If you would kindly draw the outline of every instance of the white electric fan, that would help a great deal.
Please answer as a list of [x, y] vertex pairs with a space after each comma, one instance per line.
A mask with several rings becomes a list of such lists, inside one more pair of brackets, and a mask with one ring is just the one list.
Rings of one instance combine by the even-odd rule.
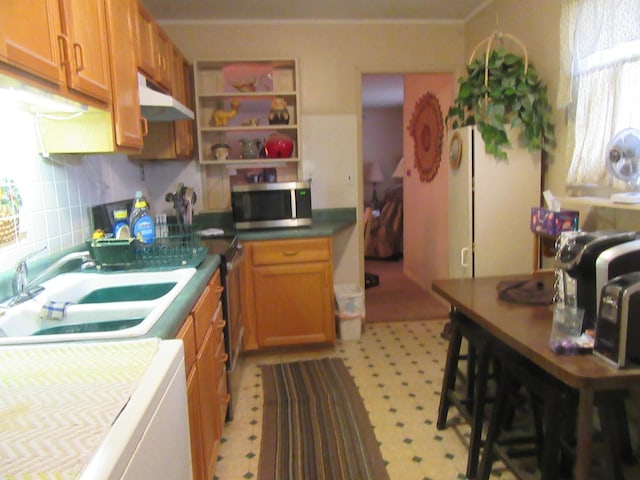
[[640, 130], [628, 128], [618, 132], [609, 143], [606, 149], [606, 162], [608, 171], [615, 177], [626, 182], [629, 191], [627, 192], [613, 194], [610, 198], [614, 203], [624, 203], [633, 204], [640, 203]]

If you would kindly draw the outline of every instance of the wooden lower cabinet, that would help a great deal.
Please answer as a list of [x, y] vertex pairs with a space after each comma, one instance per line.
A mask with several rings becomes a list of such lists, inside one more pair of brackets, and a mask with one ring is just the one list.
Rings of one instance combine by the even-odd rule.
[[245, 349], [250, 350], [263, 347], [335, 342], [335, 324], [333, 298], [332, 244], [330, 237], [243, 242], [248, 260], [243, 263], [243, 309], [245, 332]]
[[185, 343], [185, 364], [187, 375], [187, 382], [193, 476], [194, 480], [213, 479], [229, 398], [227, 388], [223, 329], [225, 321], [222, 317], [221, 298], [222, 289], [218, 270], [216, 272], [176, 336]]

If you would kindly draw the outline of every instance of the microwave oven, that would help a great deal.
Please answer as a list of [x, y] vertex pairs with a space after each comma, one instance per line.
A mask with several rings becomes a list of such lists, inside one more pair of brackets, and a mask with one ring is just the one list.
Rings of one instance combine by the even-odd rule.
[[234, 228], [239, 229], [270, 228], [311, 226], [312, 217], [310, 181], [303, 182], [257, 183], [233, 186], [231, 190], [231, 199]]

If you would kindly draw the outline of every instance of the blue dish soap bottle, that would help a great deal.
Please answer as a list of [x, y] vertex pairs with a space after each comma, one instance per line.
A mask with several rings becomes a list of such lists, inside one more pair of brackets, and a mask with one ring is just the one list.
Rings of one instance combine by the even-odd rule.
[[137, 191], [134, 198], [131, 212], [129, 222], [132, 236], [142, 243], [142, 244], [149, 245], [153, 244], [155, 240], [155, 227], [153, 219], [149, 212], [149, 205], [141, 191]]

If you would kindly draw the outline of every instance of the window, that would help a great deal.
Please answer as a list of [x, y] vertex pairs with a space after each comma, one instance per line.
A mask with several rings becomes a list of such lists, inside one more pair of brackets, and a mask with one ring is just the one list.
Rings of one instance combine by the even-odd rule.
[[625, 186], [609, 178], [604, 160], [606, 147], [615, 134], [625, 128], [640, 128], [640, 11], [637, 0], [564, 0], [561, 21], [561, 77], [559, 82], [558, 103], [560, 107], [571, 106], [575, 113], [574, 122], [573, 154], [567, 177], [567, 184], [605, 184], [620, 188]]

